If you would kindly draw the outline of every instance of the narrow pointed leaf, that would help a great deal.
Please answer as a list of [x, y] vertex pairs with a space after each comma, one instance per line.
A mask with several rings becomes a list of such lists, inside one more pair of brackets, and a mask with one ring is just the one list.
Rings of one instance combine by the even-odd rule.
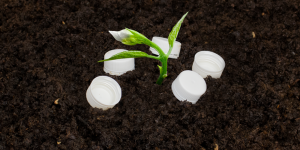
[[172, 29], [172, 31], [170, 33], [168, 38], [169, 46], [171, 49], [173, 46], [174, 42], [176, 39], [182, 23], [184, 19], [188, 13], [188, 11], [186, 14], [182, 16], [182, 17]]
[[107, 61], [119, 59], [130, 58], [139, 58], [144, 57], [153, 58], [154, 56], [149, 55], [146, 53], [145, 52], [132, 50], [133, 51], [125, 51], [118, 53], [114, 55], [108, 59], [98, 61], [98, 62], [102, 62]]

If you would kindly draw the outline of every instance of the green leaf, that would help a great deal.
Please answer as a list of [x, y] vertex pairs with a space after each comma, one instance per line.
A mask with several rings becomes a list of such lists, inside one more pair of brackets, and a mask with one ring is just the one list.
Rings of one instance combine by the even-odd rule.
[[168, 39], [170, 50], [173, 46], [174, 42], [176, 39], [182, 23], [184, 19], [188, 13], [188, 11], [186, 14], [182, 16], [182, 17], [172, 29], [172, 30], [169, 35]]
[[118, 53], [114, 55], [108, 59], [98, 61], [98, 62], [102, 62], [107, 61], [119, 59], [130, 58], [138, 58], [145, 57], [157, 59], [156, 57], [149, 55], [147, 53], [140, 51], [133, 50], [129, 51], [125, 51]]
[[146, 37], [142, 34], [134, 30], [133, 30], [126, 28], [124, 28], [133, 34], [131, 37], [132, 38], [127, 40], [129, 41], [122, 41], [123, 44], [130, 45], [134, 45], [130, 43], [139, 44], [144, 44], [154, 48], [160, 55], [164, 55], [165, 54], [158, 45], [157, 45], [151, 41]]
[[151, 41], [146, 37], [142, 34], [134, 30], [133, 30], [126, 28], [124, 28], [133, 34], [132, 37], [134, 37], [135, 40], [140, 42], [136, 43], [139, 44], [145, 44], [149, 46], [151, 45], [149, 45]]
[[134, 37], [130, 37], [126, 39], [121, 40], [123, 41], [121, 42], [126, 45], [130, 45], [130, 46], [138, 44], [143, 44], [143, 41]]

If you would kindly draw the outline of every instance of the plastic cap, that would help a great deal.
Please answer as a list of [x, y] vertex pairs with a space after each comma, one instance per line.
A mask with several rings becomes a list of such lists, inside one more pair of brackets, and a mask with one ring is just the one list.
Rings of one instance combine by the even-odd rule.
[[[168, 40], [167, 38], [157, 37], [153, 37], [152, 39], [152, 43], [153, 42], [159, 46], [163, 51], [163, 52], [167, 54], [169, 50], [169, 45]], [[172, 58], [177, 59], [179, 56], [180, 51], [181, 47], [181, 43], [176, 41], [175, 40], [171, 54], [170, 53], [169, 58]], [[160, 54], [154, 49], [155, 48], [150, 47], [150, 50], [153, 54], [158, 55]]]
[[225, 67], [225, 62], [223, 58], [217, 54], [213, 52], [209, 51], [202, 51], [197, 53], [196, 53], [193, 64], [192, 69], [192, 70], [196, 72], [204, 78], [205, 78], [209, 75], [213, 78], [220, 78]]
[[186, 70], [186, 71], [181, 72], [175, 80], [173, 81], [172, 86], [172, 91], [174, 95], [178, 100], [182, 101], [186, 100], [195, 104], [198, 100], [205, 92], [207, 88], [205, 80], [198, 74], [197, 73], [190, 70]]
[[[127, 58], [123, 59], [119, 59], [115, 60], [107, 61], [104, 62], [104, 68], [103, 68], [105, 72], [110, 74], [111, 75], [115, 75], [119, 76], [127, 72], [127, 71], [131, 71], [135, 69], [135, 65], [134, 58]], [[116, 54], [128, 50], [122, 49], [114, 49], [116, 50], [111, 50], [107, 52], [104, 56], [104, 59], [108, 59], [112, 56]]]
[[92, 81], [86, 93], [86, 97], [88, 102], [92, 107], [101, 108], [104, 110], [106, 110], [113, 107], [120, 101], [121, 97], [122, 94], [120, 85], [112, 78], [107, 76], [98, 76]]

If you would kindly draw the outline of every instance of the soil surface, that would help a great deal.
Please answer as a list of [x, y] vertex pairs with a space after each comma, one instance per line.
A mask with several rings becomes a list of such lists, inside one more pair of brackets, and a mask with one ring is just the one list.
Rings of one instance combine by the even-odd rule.
[[[256, 150], [269, 149], [284, 150], [300, 150], [300, 55], [300, 23], [299, 0], [187, 0], [81, 0], [0, 0], [0, 150], [39, 149], [71, 149], [75, 150], [88, 149], [96, 150], [117, 149], [156, 149], [236, 150], [252, 149]], [[140, 32], [150, 39], [154, 36], [168, 37], [169, 32], [176, 23], [188, 10], [189, 12], [176, 39], [182, 43], [179, 59], [168, 59], [168, 76], [161, 86], [155, 84], [159, 73], [157, 60], [145, 58], [136, 59], [136, 69], [121, 76], [111, 76], [103, 71], [103, 63], [97, 63], [107, 51], [118, 48], [133, 50], [141, 50], [150, 54], [149, 47], [144, 45], [127, 46], [115, 40], [107, 31], [112, 30], [119, 31], [126, 27]], [[206, 78], [207, 90], [204, 96], [195, 104], [179, 101], [172, 95], [171, 84], [180, 72], [191, 69], [195, 53], [204, 50], [212, 51], [222, 56], [227, 63], [221, 79]], [[85, 96], [87, 88], [93, 79], [101, 75], [110, 76], [118, 82], [122, 89], [122, 99], [114, 108], [104, 111], [90, 107]]]

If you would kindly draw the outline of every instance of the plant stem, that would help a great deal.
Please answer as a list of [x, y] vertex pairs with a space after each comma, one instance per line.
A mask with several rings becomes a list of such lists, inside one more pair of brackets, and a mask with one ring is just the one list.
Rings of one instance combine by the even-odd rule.
[[157, 57], [152, 56], [148, 56], [149, 58], [153, 58], [158, 60], [161, 61], [162, 65], [160, 69], [160, 75], [156, 83], [156, 84], [161, 85], [165, 77], [166, 79], [167, 75], [167, 64], [168, 58], [171, 52], [172, 48], [171, 46], [169, 50], [169, 51], [166, 55], [160, 47], [153, 42], [149, 40], [149, 41], [147, 40], [148, 43], [146, 45], [148, 44], [149, 46], [154, 48], [155, 49], [156, 49], [159, 54], [159, 56]]
[[164, 54], [163, 56], [159, 56], [161, 57], [162, 69], [160, 72], [160, 75], [156, 83], [156, 84], [161, 85], [165, 77], [166, 79], [167, 75], [167, 63], [168, 57]]
[[156, 49], [160, 56], [165, 56], [165, 54], [161, 48], [153, 42], [151, 40], [149, 46], [154, 48], [155, 49]]

